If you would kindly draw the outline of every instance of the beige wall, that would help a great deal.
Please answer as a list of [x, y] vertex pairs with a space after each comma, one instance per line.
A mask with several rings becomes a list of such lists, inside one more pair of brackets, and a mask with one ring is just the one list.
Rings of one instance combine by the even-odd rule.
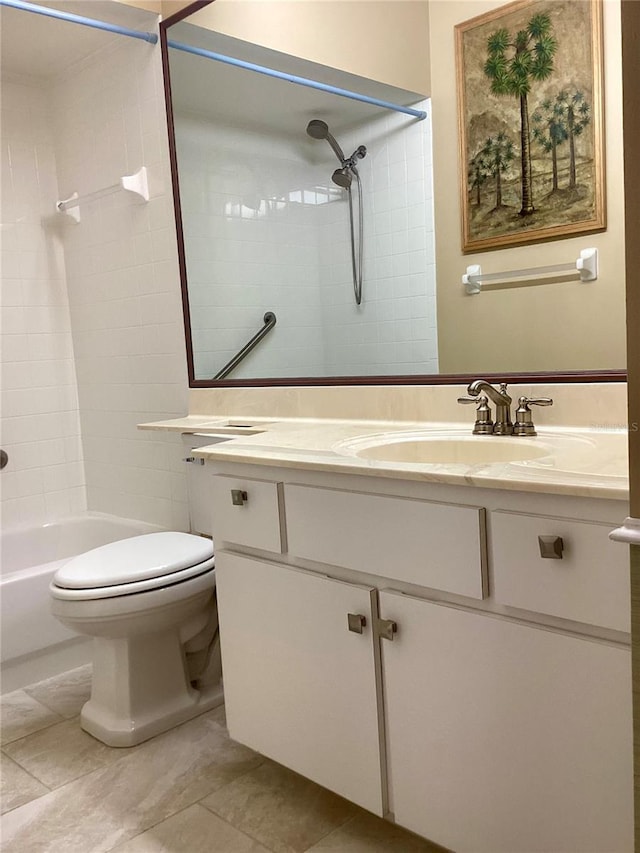
[[115, 0], [118, 2], [146, 10], [156, 14], [160, 14], [163, 18], [167, 18], [191, 4], [192, 0]]
[[162, 5], [161, 0], [117, 0], [117, 2], [143, 9], [160, 15], [162, 11]]
[[625, 158], [626, 252], [627, 276], [627, 330], [629, 393], [629, 421], [632, 426], [630, 433], [631, 515], [640, 518], [640, 289], [640, 186], [640, 165], [638, 158], [640, 131], [640, 4], [633, 0], [625, 0], [623, 7], [624, 36], [623, 41], [624, 71], [624, 99], [625, 117], [624, 124]]
[[[625, 367], [624, 244], [624, 193], [623, 189], [620, 0], [604, 0], [606, 157], [608, 227], [606, 232], [525, 247], [462, 255], [461, 244], [454, 26], [505, 3], [488, 0], [430, 0], [435, 225], [440, 363], [441, 372], [487, 372], [574, 369], [621, 369]], [[601, 276], [592, 284], [567, 283], [488, 292], [466, 297], [460, 278], [469, 264], [480, 263], [485, 273], [572, 261], [578, 257], [581, 249], [593, 246], [599, 248]]]
[[218, 0], [193, 16], [193, 22], [233, 37], [415, 92], [429, 94], [428, 35], [428, 3], [422, 0], [296, 0]]
[[[630, 431], [629, 435], [630, 477], [630, 516], [640, 519], [640, 431], [637, 427], [640, 423], [640, 317], [640, 196], [640, 166], [637, 155], [640, 131], [640, 4], [636, 0], [625, 0], [622, 4], [622, 32], [624, 123], [626, 234], [628, 391]], [[640, 851], [640, 546], [631, 546], [632, 665], [634, 726], [635, 849]]]

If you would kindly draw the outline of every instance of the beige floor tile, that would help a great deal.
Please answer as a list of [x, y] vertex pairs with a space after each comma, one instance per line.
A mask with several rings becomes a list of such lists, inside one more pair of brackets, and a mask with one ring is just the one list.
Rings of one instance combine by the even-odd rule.
[[6, 745], [5, 752], [16, 762], [49, 788], [56, 788], [124, 757], [129, 750], [110, 748], [83, 731], [80, 727], [79, 718], [59, 723]]
[[1, 696], [0, 707], [1, 735], [1, 742], [5, 744], [37, 731], [62, 720], [61, 716], [31, 697], [23, 690], [18, 690]]
[[358, 853], [446, 853], [444, 848], [434, 845], [403, 829], [366, 812], [360, 811], [357, 816], [309, 848], [309, 853]]
[[268, 761], [256, 770], [247, 774], [202, 800], [201, 804], [277, 853], [300, 853], [353, 816], [357, 808], [345, 800], [279, 765]]
[[11, 759], [3, 753], [0, 758], [0, 800], [2, 814], [48, 793], [47, 787], [34, 778]]
[[45, 680], [25, 688], [26, 693], [44, 705], [67, 719], [75, 717], [79, 714], [82, 707], [90, 697], [92, 668], [89, 664]]
[[230, 825], [206, 809], [198, 805], [194, 805], [164, 821], [142, 834], [113, 848], [113, 853], [268, 853], [265, 847]]
[[216, 722], [200, 717], [151, 740], [128, 752], [110, 766], [99, 769], [5, 815], [2, 822], [3, 853], [101, 853], [143, 832], [243, 774], [259, 766], [263, 759], [251, 751], [229, 740], [223, 728]]

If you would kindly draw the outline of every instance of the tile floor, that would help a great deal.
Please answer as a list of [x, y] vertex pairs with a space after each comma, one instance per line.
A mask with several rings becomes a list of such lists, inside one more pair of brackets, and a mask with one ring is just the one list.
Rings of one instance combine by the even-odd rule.
[[80, 730], [78, 714], [90, 691], [90, 667], [86, 666], [2, 696], [1, 797], [3, 815], [0, 825], [3, 853], [248, 853], [302, 853], [309, 850], [325, 853], [436, 853], [442, 849], [375, 817], [339, 797], [229, 739], [222, 708], [216, 709], [138, 746], [126, 749], [109, 748]]

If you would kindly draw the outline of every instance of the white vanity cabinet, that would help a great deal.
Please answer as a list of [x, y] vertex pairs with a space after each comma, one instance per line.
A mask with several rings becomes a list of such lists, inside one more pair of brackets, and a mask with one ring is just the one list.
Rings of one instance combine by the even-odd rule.
[[631, 851], [631, 759], [629, 691], [629, 656], [626, 650], [512, 621], [429, 602], [393, 592], [380, 592], [381, 615], [397, 621], [398, 631], [393, 643], [382, 644], [391, 805], [398, 823], [458, 853], [575, 852]]
[[[631, 686], [628, 622], [629, 591], [626, 549], [609, 542], [606, 535], [626, 513], [623, 503], [224, 463], [216, 464], [213, 509], [220, 622], [227, 717], [231, 736], [361, 805], [458, 853], [626, 853], [633, 848]], [[562, 538], [562, 559], [541, 559], [537, 535]]]
[[[378, 722], [378, 677], [372, 635], [376, 590], [223, 551], [216, 558], [221, 638], [224, 637], [224, 685], [227, 718], [230, 736], [378, 814], [383, 815], [381, 759]], [[354, 624], [362, 633], [348, 630], [349, 613]]]

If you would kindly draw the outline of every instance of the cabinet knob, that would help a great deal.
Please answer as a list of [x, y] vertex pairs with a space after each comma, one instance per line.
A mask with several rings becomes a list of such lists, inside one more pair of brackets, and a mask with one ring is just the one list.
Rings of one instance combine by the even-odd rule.
[[545, 535], [541, 536], [538, 536], [538, 541], [541, 558], [556, 559], [563, 559], [563, 555], [564, 545], [562, 537], [550, 535]]
[[347, 613], [348, 623], [348, 630], [355, 633], [362, 634], [363, 630], [366, 625], [366, 616], [359, 614]]
[[248, 495], [246, 491], [238, 489], [232, 489], [231, 492], [232, 504], [236, 506], [243, 506], [248, 500]]
[[397, 632], [397, 623], [391, 620], [379, 619], [377, 623], [377, 630], [380, 637], [389, 640], [393, 642], [394, 636]]

